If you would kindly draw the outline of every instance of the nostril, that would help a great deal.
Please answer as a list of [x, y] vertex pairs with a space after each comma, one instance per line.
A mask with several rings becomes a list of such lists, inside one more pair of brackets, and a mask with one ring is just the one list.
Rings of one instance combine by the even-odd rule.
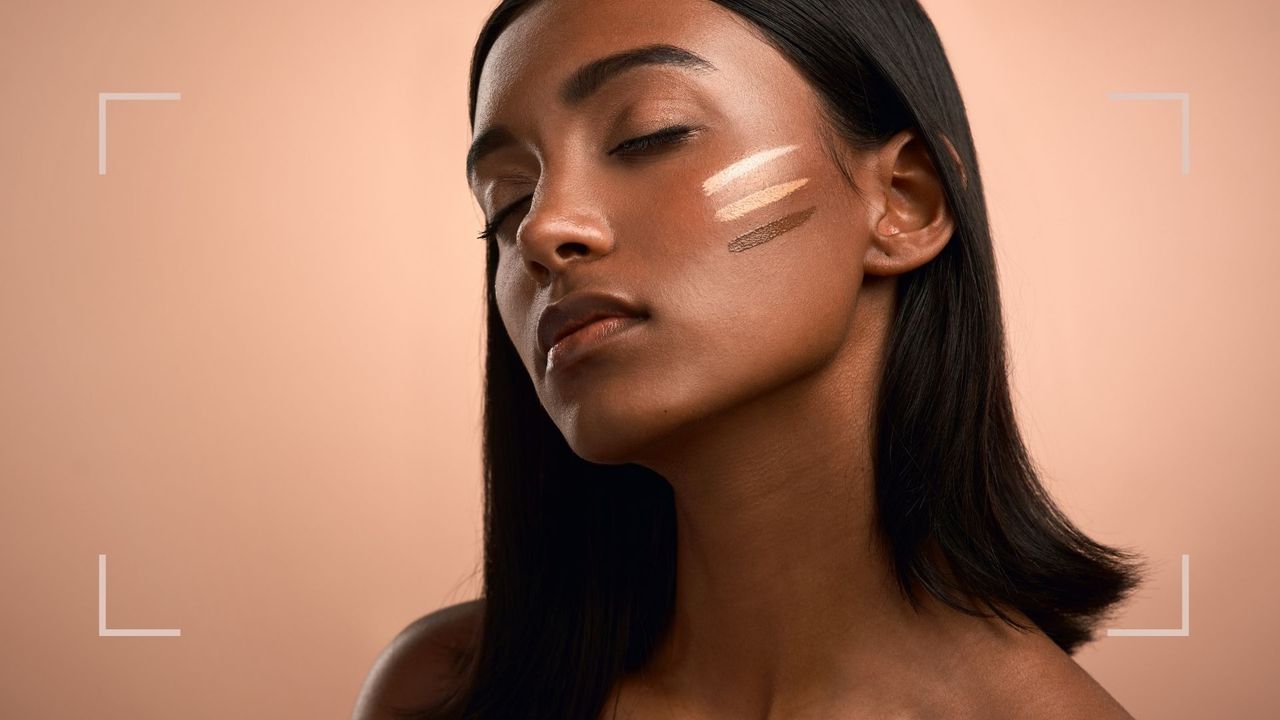
[[590, 253], [589, 249], [584, 243], [574, 241], [572, 242], [566, 242], [559, 245], [556, 250], [557, 254], [563, 258], [586, 255]]

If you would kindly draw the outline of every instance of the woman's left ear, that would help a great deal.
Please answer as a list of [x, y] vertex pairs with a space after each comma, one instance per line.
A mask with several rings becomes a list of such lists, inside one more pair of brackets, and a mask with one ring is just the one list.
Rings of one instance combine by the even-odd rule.
[[[950, 239], [954, 229], [954, 221], [947, 204], [943, 184], [924, 144], [915, 129], [906, 129], [897, 134], [875, 152], [871, 165], [871, 189], [866, 195], [870, 205], [870, 240], [864, 260], [864, 273], [872, 275], [899, 275], [918, 268], [936, 257]], [[954, 151], [948, 140], [947, 147]]]

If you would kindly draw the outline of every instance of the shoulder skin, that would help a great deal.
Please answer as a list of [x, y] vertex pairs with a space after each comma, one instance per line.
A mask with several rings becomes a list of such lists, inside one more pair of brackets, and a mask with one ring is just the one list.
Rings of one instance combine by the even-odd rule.
[[391, 640], [375, 661], [357, 699], [352, 720], [394, 720], [394, 710], [428, 706], [442, 697], [452, 686], [457, 659], [466, 648], [482, 616], [483, 599], [476, 599], [439, 609], [412, 622]]

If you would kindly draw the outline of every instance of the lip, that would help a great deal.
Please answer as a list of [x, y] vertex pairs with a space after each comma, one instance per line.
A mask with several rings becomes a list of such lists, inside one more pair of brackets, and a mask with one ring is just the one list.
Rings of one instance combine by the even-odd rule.
[[633, 316], [629, 317], [610, 316], [600, 318], [591, 322], [566, 336], [554, 345], [547, 355], [547, 372], [561, 371], [575, 363], [581, 358], [615, 337], [644, 322], [643, 318]]
[[537, 326], [537, 335], [540, 351], [545, 357], [557, 343], [585, 327], [590, 335], [599, 335], [601, 330], [616, 330], [635, 323], [618, 323], [610, 322], [594, 326], [597, 321], [613, 318], [621, 318], [633, 320], [643, 320], [648, 316], [638, 303], [620, 295], [604, 292], [590, 292], [580, 291], [571, 293], [546, 307], [541, 314]]

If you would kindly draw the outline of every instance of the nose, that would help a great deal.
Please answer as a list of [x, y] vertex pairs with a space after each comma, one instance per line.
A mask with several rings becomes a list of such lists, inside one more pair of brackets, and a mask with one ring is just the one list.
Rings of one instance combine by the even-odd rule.
[[519, 230], [518, 245], [524, 259], [526, 271], [537, 280], [544, 283], [563, 273], [571, 263], [593, 261], [612, 252], [614, 241], [598, 195], [581, 186], [572, 187], [565, 183], [553, 186], [545, 181], [537, 190]]

